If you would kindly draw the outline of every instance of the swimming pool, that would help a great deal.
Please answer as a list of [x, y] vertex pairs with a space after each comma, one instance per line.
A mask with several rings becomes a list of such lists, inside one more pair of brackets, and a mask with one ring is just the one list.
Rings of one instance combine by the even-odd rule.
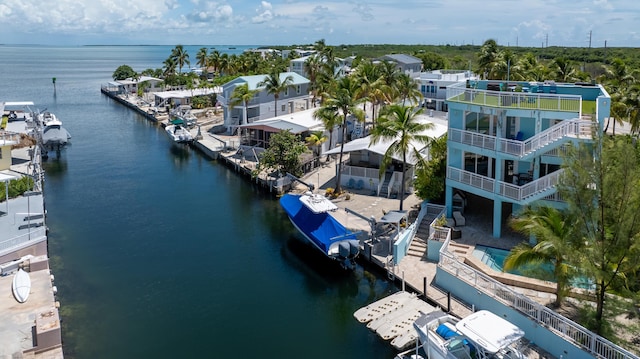
[[[493, 247], [480, 245], [476, 245], [473, 251], [473, 256], [479, 259], [485, 264], [496, 271], [503, 272], [504, 262], [510, 251]], [[553, 266], [550, 264], [545, 264], [541, 265], [529, 265], [506, 271], [508, 273], [543, 280], [555, 282], [555, 278], [553, 274]], [[594, 285], [592, 281], [584, 277], [578, 277], [571, 280], [572, 286], [584, 289], [593, 289]]]

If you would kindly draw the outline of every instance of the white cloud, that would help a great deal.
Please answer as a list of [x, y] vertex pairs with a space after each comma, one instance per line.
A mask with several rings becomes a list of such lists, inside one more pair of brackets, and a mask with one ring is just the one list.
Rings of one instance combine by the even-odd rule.
[[640, 40], [636, 31], [640, 3], [636, 0], [576, 0], [572, 2], [561, 0], [533, 0], [519, 3], [515, 7], [512, 0], [459, 0], [455, 1], [433, 0], [407, 0], [400, 6], [397, 1], [335, 0], [314, 1], [306, 0], [285, 0], [275, 3], [270, 0], [262, 0], [256, 4], [255, 0], [60, 0], [45, 2], [38, 0], [0, 0], [0, 26], [2, 30], [2, 43], [13, 43], [20, 41], [38, 42], [38, 36], [57, 39], [62, 45], [70, 37], [87, 39], [87, 43], [99, 43], [105, 39], [128, 44], [134, 34], [141, 41], [151, 44], [173, 42], [209, 42], [212, 34], [231, 44], [293, 44], [325, 38], [328, 44], [357, 43], [404, 43], [449, 44], [481, 43], [490, 37], [503, 44], [518, 42], [520, 46], [538, 46], [549, 35], [549, 45], [568, 46], [585, 46], [592, 30], [594, 45], [608, 39], [609, 46], [640, 46]]
[[371, 21], [375, 19], [375, 17], [373, 14], [372, 8], [367, 4], [363, 3], [360, 3], [356, 4], [353, 10], [355, 13], [359, 14], [362, 20], [365, 21]]
[[259, 14], [253, 17], [252, 18], [252, 22], [258, 24], [264, 23], [269, 21], [273, 19], [274, 15], [273, 14], [272, 4], [266, 1], [262, 1], [260, 7], [255, 11]]

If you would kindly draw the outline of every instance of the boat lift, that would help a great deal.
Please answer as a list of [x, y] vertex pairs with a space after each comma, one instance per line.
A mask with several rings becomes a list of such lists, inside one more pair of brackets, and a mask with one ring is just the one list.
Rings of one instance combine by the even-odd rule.
[[377, 225], [377, 222], [374, 216], [371, 216], [370, 218], [363, 215], [355, 211], [345, 207], [345, 211], [350, 214], [352, 214], [368, 222], [371, 228], [371, 233], [370, 238], [374, 241], [377, 237], [377, 233], [376, 229]]

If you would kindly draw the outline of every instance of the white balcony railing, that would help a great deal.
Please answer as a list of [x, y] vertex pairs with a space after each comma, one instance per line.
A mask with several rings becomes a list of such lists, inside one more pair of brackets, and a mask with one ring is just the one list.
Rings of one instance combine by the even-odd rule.
[[521, 157], [542, 148], [555, 141], [562, 138], [569, 137], [591, 139], [594, 123], [589, 120], [573, 120], [569, 121], [563, 121], [523, 141], [518, 141], [506, 139], [499, 139], [497, 151], [506, 153]]
[[496, 143], [497, 139], [495, 136], [487, 135], [471, 131], [462, 130], [453, 128], [449, 128], [448, 137], [448, 141], [459, 143], [485, 149], [492, 150], [496, 150]]
[[476, 105], [492, 107], [527, 109], [551, 111], [575, 112], [581, 114], [582, 102], [582, 97], [578, 95], [567, 95], [536, 93], [514, 92], [495, 91], [485, 90], [471, 89], [464, 87], [464, 83], [459, 85], [452, 85], [447, 87], [447, 101], [452, 102], [470, 103]]
[[29, 228], [28, 232], [21, 235], [10, 238], [0, 242], [0, 255], [14, 251], [22, 246], [26, 246], [37, 243], [43, 240], [46, 240], [46, 227], [42, 226], [41, 227]]
[[484, 149], [495, 150], [499, 152], [517, 156], [521, 158], [554, 142], [559, 139], [567, 137], [592, 139], [592, 131], [595, 125], [591, 120], [572, 120], [570, 121], [563, 121], [523, 141], [500, 138], [471, 131], [450, 128], [448, 134], [448, 140], [454, 142]]
[[499, 188], [498, 192], [501, 196], [518, 201], [524, 200], [535, 194], [540, 193], [556, 186], [563, 170], [558, 170], [548, 175], [532, 181], [522, 186], [519, 186], [505, 182], [500, 181], [498, 182]]
[[13, 141], [17, 143], [21, 142], [20, 141], [20, 135], [17, 133], [2, 131], [4, 132], [0, 133], [0, 141], [1, 143], [5, 143], [8, 141]]
[[460, 183], [464, 184], [490, 192], [493, 192], [494, 188], [495, 180], [491, 178], [467, 171], [453, 167], [447, 167], [447, 178]]
[[511, 183], [500, 181], [468, 171], [452, 167], [447, 167], [447, 178], [460, 183], [489, 192], [494, 192], [494, 186], [498, 184], [498, 195], [514, 201], [522, 201], [527, 199], [534, 195], [544, 192], [554, 187], [558, 184], [559, 178], [564, 170], [559, 170], [530, 182], [524, 185], [520, 186]]

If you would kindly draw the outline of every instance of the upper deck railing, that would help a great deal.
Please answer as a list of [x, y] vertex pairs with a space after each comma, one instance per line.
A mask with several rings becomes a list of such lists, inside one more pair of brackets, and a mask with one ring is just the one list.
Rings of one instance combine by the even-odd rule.
[[488, 192], [494, 192], [496, 183], [498, 184], [497, 194], [505, 198], [519, 202], [526, 200], [535, 195], [546, 191], [551, 188], [554, 188], [558, 183], [563, 170], [559, 170], [534, 180], [521, 186], [502, 181], [496, 181], [495, 179], [457, 168], [449, 166], [447, 169], [447, 179], [448, 179]]
[[496, 150], [499, 152], [516, 156], [523, 157], [561, 138], [568, 137], [588, 139], [592, 139], [592, 134], [595, 124], [589, 120], [571, 120], [567, 121], [563, 121], [523, 141], [508, 139], [480, 133], [452, 128], [449, 129], [448, 136], [448, 141], [459, 143], [490, 150]]
[[466, 88], [464, 83], [447, 86], [447, 101], [454, 102], [466, 103], [483, 106], [507, 108], [538, 110], [553, 111], [574, 112], [581, 115], [582, 103], [582, 97], [578, 95], [535, 93], [483, 90]]
[[0, 133], [0, 142], [5, 143], [9, 141], [13, 141], [17, 143], [21, 142], [20, 141], [20, 134], [12, 132], [2, 131]]

